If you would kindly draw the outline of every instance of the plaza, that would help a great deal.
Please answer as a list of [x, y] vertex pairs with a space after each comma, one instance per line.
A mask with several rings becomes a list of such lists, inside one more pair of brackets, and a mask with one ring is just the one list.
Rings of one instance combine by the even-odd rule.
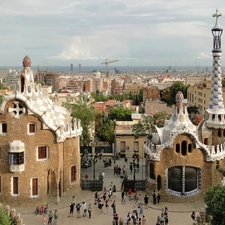
[[[62, 198], [59, 204], [57, 204], [50, 199], [48, 202], [42, 202], [49, 205], [49, 210], [53, 211], [57, 209], [59, 214], [58, 225], [65, 225], [78, 224], [76, 225], [87, 224], [97, 225], [101, 224], [104, 225], [108, 224], [112, 224], [113, 212], [112, 214], [112, 209], [110, 206], [107, 214], [100, 213], [97, 205], [94, 205], [94, 196], [95, 192], [89, 191], [82, 191], [75, 196], [75, 203], [80, 203], [85, 200], [88, 206], [89, 202], [92, 206], [92, 215], [91, 219], [85, 217], [77, 218], [76, 210], [74, 208], [74, 213], [73, 217], [68, 217], [70, 208], [69, 207], [72, 197], [68, 197]], [[148, 195], [150, 200], [148, 209], [144, 209], [144, 214], [147, 220], [146, 224], [155, 225], [157, 221], [157, 217], [160, 216], [162, 208], [168, 207], [169, 223], [167, 224], [178, 225], [191, 225], [193, 222], [191, 218], [191, 212], [195, 210], [198, 215], [197, 210], [204, 208], [204, 202], [202, 201], [190, 203], [167, 203], [161, 202], [154, 205], [152, 201], [152, 196]], [[116, 160], [116, 164], [112, 164], [113, 165], [105, 168], [102, 160], [98, 161], [95, 166], [96, 179], [98, 179], [99, 174], [103, 172], [105, 173], [104, 184], [108, 191], [111, 182], [116, 185], [117, 191], [115, 199], [116, 203], [116, 209], [118, 216], [125, 220], [127, 213], [133, 211], [134, 205], [133, 200], [129, 201], [128, 197], [125, 196], [126, 203], [124, 204], [121, 203], [121, 193], [120, 189], [122, 179], [118, 176], [114, 176], [114, 172], [113, 169], [114, 165], [117, 165], [121, 167], [125, 165], [128, 175], [128, 179], [133, 179], [133, 173], [130, 173], [129, 168], [129, 163], [133, 159], [128, 159], [128, 162], [124, 162], [124, 159]], [[20, 213], [24, 221], [23, 224], [26, 225], [35, 225], [42, 224], [43, 215], [37, 216], [34, 214], [36, 206], [35, 204], [33, 207], [17, 207], [16, 211]], [[82, 176], [84, 177], [87, 172], [89, 179], [93, 179], [93, 173], [94, 169], [93, 166], [82, 170]], [[145, 178], [144, 169], [142, 174], [142, 167], [135, 175], [137, 180], [140, 179]], [[140, 202], [144, 203], [143, 202], [143, 198], [146, 193], [142, 191], [137, 191], [141, 196]], [[98, 193], [102, 196], [102, 192]]]

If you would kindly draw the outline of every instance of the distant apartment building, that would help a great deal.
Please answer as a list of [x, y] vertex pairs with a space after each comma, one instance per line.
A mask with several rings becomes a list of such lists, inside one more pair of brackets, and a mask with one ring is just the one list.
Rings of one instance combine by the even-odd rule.
[[187, 85], [194, 86], [192, 85], [203, 83], [206, 77], [205, 75], [204, 77], [203, 73], [201, 76], [193, 75], [186, 75], [185, 78], [185, 85]]
[[145, 85], [141, 84], [136, 84], [126, 83], [124, 86], [124, 93], [127, 93], [133, 95], [137, 95], [139, 94], [141, 89], [145, 87]]
[[[211, 80], [207, 79], [203, 82], [205, 83], [197, 84], [188, 88], [187, 93], [187, 105], [190, 106], [197, 106], [200, 114], [203, 114], [204, 112], [208, 107], [210, 101], [211, 89]], [[225, 88], [223, 88], [223, 93], [224, 105], [225, 103]]]
[[35, 75], [35, 82], [41, 82], [48, 86], [52, 86], [53, 90], [54, 93], [54, 91], [58, 92], [59, 90], [59, 79], [60, 75], [56, 73], [52, 72], [46, 72], [38, 71]]
[[146, 137], [144, 136], [142, 136], [137, 139], [136, 140], [133, 134], [132, 129], [132, 128], [135, 123], [138, 123], [135, 121], [116, 121], [115, 131], [116, 137], [116, 150], [121, 153], [122, 157], [127, 158], [132, 158], [133, 154], [139, 154], [140, 158], [143, 158], [144, 154], [143, 148]]
[[147, 100], [151, 100], [155, 101], [156, 100], [160, 100], [160, 92], [157, 86], [149, 86], [145, 88], [144, 87], [143, 94], [143, 102], [145, 102]]
[[168, 114], [172, 114], [173, 110], [173, 108], [172, 107], [168, 107], [166, 103], [161, 101], [156, 101], [146, 100], [145, 103], [145, 114], [152, 115], [153, 115], [160, 112], [166, 112]]

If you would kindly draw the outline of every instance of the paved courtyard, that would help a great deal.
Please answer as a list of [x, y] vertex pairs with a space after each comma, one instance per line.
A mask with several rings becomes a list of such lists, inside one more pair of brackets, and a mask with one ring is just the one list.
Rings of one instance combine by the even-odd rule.
[[[91, 220], [86, 217], [77, 218], [76, 211], [73, 217], [68, 217], [69, 211], [69, 206], [71, 202], [72, 196], [68, 198], [62, 198], [60, 204], [55, 204], [50, 198], [49, 205], [49, 209], [52, 210], [58, 209], [59, 214], [58, 225], [69, 225], [73, 224], [80, 225], [86, 225], [90, 224], [95, 225], [103, 225], [112, 224], [112, 220], [113, 216], [111, 206], [107, 214], [100, 213], [96, 205], [94, 205], [94, 192], [88, 191], [80, 191], [82, 192], [75, 196], [76, 203], [86, 201], [87, 205], [91, 202], [92, 208], [92, 216]], [[173, 203], [168, 203], [160, 202], [159, 204], [153, 205], [151, 196], [149, 196], [150, 200], [149, 207], [148, 209], [144, 209], [144, 214], [147, 220], [146, 224], [151, 225], [155, 225], [157, 220], [157, 216], [161, 214], [161, 209], [167, 207], [169, 212], [169, 225], [192, 225], [191, 212], [194, 211], [198, 211], [199, 209], [204, 207], [204, 202], [186, 203], [181, 204]], [[129, 201], [128, 197], [125, 197], [127, 203], [123, 204], [121, 202], [121, 194], [120, 190], [121, 182], [121, 178], [114, 175], [113, 169], [114, 163], [112, 162], [112, 167], [104, 167], [102, 161], [97, 162], [95, 168], [96, 178], [97, 180], [99, 175], [101, 172], [105, 172], [104, 185], [108, 190], [111, 180], [116, 186], [118, 191], [114, 200], [116, 201], [116, 210], [119, 216], [124, 220], [128, 212], [132, 212], [134, 207], [134, 201]], [[21, 216], [24, 220], [24, 225], [34, 225], [43, 224], [42, 219], [44, 218], [41, 216], [37, 216], [34, 214], [35, 206], [33, 208], [27, 207], [16, 207], [17, 212], [21, 213]], [[117, 160], [115, 165], [119, 165], [121, 166], [125, 165], [127, 170], [129, 179], [133, 179], [133, 174], [130, 173], [129, 168], [129, 162], [124, 163], [124, 159], [119, 159], [121, 160]], [[87, 172], [90, 180], [93, 175], [93, 167], [91, 167], [86, 169], [82, 169], [83, 177]], [[145, 177], [144, 172], [144, 168], [142, 174], [142, 167], [136, 175], [136, 179], [141, 179]], [[141, 196], [141, 202], [143, 202], [143, 198], [146, 192], [138, 192]]]

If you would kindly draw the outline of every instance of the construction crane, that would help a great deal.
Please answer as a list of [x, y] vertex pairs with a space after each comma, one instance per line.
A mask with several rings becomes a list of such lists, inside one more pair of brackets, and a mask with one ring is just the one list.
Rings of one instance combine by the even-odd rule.
[[108, 63], [111, 63], [119, 61], [120, 60], [116, 60], [108, 61], [106, 58], [106, 61], [101, 63], [101, 64], [105, 64], [106, 66], [106, 77], [110, 76], [109, 75], [108, 67]]

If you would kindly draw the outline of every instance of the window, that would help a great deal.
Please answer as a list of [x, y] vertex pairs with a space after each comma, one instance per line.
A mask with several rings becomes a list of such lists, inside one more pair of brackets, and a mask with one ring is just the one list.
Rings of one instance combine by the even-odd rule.
[[71, 167], [71, 182], [75, 182], [77, 179], [77, 166], [75, 165]]
[[149, 170], [150, 174], [149, 172], [150, 175], [150, 178], [153, 179], [155, 179], [154, 166], [153, 162], [150, 162], [150, 167], [149, 165], [150, 172]]
[[29, 123], [28, 126], [28, 132], [29, 134], [33, 134], [36, 133], [36, 124], [34, 123]]
[[24, 152], [12, 153], [11, 151], [9, 154], [9, 164], [12, 165], [19, 165], [24, 164]]
[[38, 178], [33, 178], [32, 181], [32, 196], [37, 196], [38, 194]]
[[18, 195], [19, 193], [19, 178], [17, 177], [12, 177], [12, 194], [14, 195]]
[[125, 141], [121, 141], [120, 144], [120, 150], [121, 152], [125, 152]]
[[0, 193], [2, 193], [2, 177], [0, 175]]
[[139, 142], [138, 141], [134, 141], [134, 152], [138, 152], [139, 150]]
[[38, 160], [46, 160], [48, 157], [48, 147], [46, 146], [39, 146], [38, 149]]
[[6, 122], [2, 122], [1, 125], [1, 134], [6, 134], [7, 132], [7, 123]]
[[184, 157], [185, 156], [187, 152], [187, 142], [186, 141], [182, 141], [181, 148], [182, 146], [181, 153]]
[[192, 167], [186, 166], [177, 166], [168, 169], [167, 180], [167, 191], [172, 194], [176, 195], [185, 196], [189, 196], [195, 194], [200, 190], [201, 184], [201, 172], [199, 168]]
[[180, 144], [176, 144], [176, 153], [180, 153]]

